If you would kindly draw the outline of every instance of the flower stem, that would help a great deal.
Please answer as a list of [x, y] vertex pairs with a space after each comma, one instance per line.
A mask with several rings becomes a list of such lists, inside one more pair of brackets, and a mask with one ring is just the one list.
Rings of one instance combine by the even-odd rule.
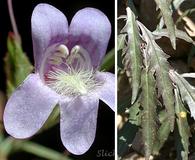
[[6, 158], [11, 152], [13, 148], [13, 144], [15, 140], [13, 138], [9, 137], [5, 138], [2, 142], [1, 140], [0, 147], [0, 159]]
[[17, 40], [18, 40], [19, 43], [21, 43], [21, 39], [18, 31], [17, 26], [15, 19], [14, 12], [13, 11], [12, 0], [7, 0], [7, 2], [9, 13], [10, 18], [13, 31], [15, 35]]
[[37, 156], [40, 157], [50, 160], [71, 160], [71, 159], [60, 153], [56, 151], [51, 149], [35, 143], [28, 141], [22, 141], [24, 142], [20, 142], [16, 144], [18, 148], [19, 149]]
[[30, 153], [39, 157], [41, 157], [48, 160], [71, 160], [71, 159], [61, 153], [54, 150], [41, 145], [30, 141], [24, 140], [17, 140], [11, 137], [7, 137], [1, 144], [0, 142], [0, 160], [1, 160], [2, 157], [5, 158], [11, 153], [19, 151], [24, 151], [28, 153]]

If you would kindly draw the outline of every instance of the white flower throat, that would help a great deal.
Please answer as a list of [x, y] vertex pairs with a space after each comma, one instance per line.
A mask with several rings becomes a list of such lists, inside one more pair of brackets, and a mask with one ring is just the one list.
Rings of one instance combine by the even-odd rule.
[[[52, 65], [52, 70], [50, 70], [47, 74], [47, 78], [46, 82], [48, 86], [54, 90], [59, 94], [66, 96], [84, 95], [88, 93], [95, 88], [101, 85], [101, 83], [96, 80], [94, 76], [95, 71], [93, 69], [91, 62], [91, 60], [88, 53], [85, 49], [80, 46], [77, 45], [72, 48], [70, 54], [68, 48], [64, 45], [58, 45], [56, 51], [52, 56], [48, 57], [48, 63]], [[63, 65], [62, 64], [66, 66], [65, 70], [58, 67], [58, 66]]]

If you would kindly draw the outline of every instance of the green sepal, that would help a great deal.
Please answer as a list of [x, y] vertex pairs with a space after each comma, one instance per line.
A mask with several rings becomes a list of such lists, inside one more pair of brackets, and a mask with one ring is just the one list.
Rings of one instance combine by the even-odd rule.
[[8, 51], [7, 52], [4, 60], [5, 64], [5, 70], [7, 82], [7, 93], [8, 97], [10, 96], [12, 92], [16, 89], [27, 76], [28, 75], [32, 72], [33, 67], [29, 61], [29, 60], [24, 52], [20, 43], [18, 42], [13, 33], [10, 33], [8, 36], [7, 43], [7, 47]]

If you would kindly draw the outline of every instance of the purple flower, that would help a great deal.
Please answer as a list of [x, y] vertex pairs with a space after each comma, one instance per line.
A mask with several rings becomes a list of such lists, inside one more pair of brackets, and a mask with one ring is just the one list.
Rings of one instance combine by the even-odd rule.
[[7, 132], [14, 137], [19, 139], [31, 137], [43, 126], [54, 108], [58, 103], [60, 108], [60, 123], [61, 139], [65, 147], [71, 152], [75, 154], [83, 154], [89, 149], [93, 142], [95, 137], [98, 108], [99, 99], [106, 103], [114, 111], [115, 102], [115, 83], [115, 79], [113, 74], [105, 72], [100, 72], [97, 70], [106, 51], [111, 32], [111, 26], [109, 21], [105, 15], [99, 10], [92, 8], [85, 8], [77, 12], [71, 22], [69, 28], [66, 17], [59, 10], [48, 4], [40, 4], [34, 8], [32, 16], [32, 34], [35, 64], [35, 73], [30, 74], [16, 90], [9, 99], [6, 105], [4, 113], [4, 124]]

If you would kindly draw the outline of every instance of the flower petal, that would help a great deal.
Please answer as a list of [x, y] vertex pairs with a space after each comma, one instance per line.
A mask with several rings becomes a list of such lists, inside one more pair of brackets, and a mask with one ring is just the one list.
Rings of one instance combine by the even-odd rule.
[[92, 97], [82, 96], [84, 97], [78, 97], [71, 101], [68, 105], [64, 104], [61, 105], [61, 124], [60, 122], [61, 130], [61, 138], [64, 145], [67, 149], [69, 151], [74, 154], [79, 155], [84, 153], [89, 149], [93, 142], [95, 138], [98, 109], [99, 100]]
[[38, 74], [30, 74], [23, 83], [23, 84], [19, 86], [9, 99], [6, 105], [4, 113], [4, 125], [7, 132], [11, 135], [16, 138], [27, 138], [35, 134], [43, 125], [49, 116], [56, 104], [58, 103], [59, 97], [57, 94], [45, 85], [44, 85], [40, 79]]
[[66, 37], [68, 33], [68, 23], [66, 18], [63, 13], [54, 7], [48, 4], [40, 4], [35, 7], [35, 8], [32, 14], [31, 22], [32, 28], [32, 36], [34, 53], [35, 63], [35, 70], [39, 70], [46, 53], [46, 49], [53, 44], [60, 43], [64, 43]]
[[96, 92], [101, 100], [107, 104], [114, 112], [115, 110], [115, 75], [111, 73], [107, 72], [97, 72], [96, 77], [98, 80], [103, 82], [103, 86], [100, 88], [99, 88], [97, 92]]
[[111, 31], [111, 25], [108, 19], [104, 13], [97, 9], [91, 8], [84, 8], [76, 13], [71, 22], [69, 30], [70, 34], [70, 40], [72, 45], [80, 45], [88, 51], [92, 60], [92, 63], [94, 67], [100, 66], [99, 65], [106, 51], [109, 39], [110, 39]]

